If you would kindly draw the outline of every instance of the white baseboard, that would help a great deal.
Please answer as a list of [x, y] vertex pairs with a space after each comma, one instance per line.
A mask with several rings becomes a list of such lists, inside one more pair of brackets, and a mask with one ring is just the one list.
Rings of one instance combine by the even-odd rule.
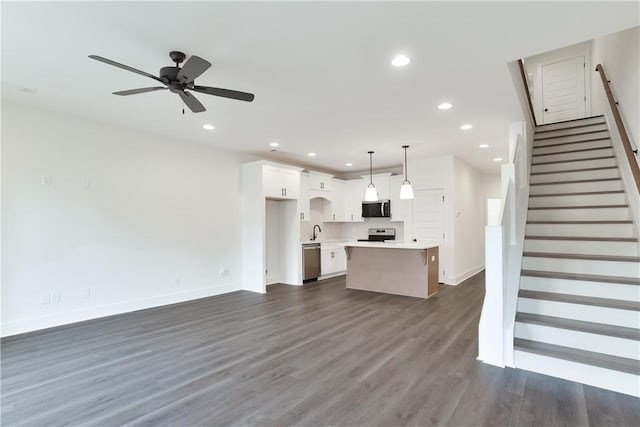
[[24, 319], [1, 324], [0, 336], [5, 337], [78, 322], [124, 313], [167, 305], [198, 299], [241, 290], [241, 283], [227, 283], [213, 287], [201, 288], [142, 299], [125, 301], [117, 303], [72, 310], [46, 316]]
[[483, 263], [457, 276], [455, 276], [452, 285], [457, 285], [463, 282], [469, 278], [482, 271], [486, 268], [485, 267], [484, 263]]

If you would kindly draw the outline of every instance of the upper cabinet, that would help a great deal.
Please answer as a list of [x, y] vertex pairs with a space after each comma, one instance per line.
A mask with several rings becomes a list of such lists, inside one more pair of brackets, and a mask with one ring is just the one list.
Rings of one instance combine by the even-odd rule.
[[285, 199], [298, 199], [300, 192], [300, 174], [299, 169], [291, 169], [270, 164], [265, 164], [262, 171], [263, 177], [263, 186], [264, 196], [268, 198]]
[[344, 217], [346, 222], [358, 222], [363, 221], [362, 214], [362, 201], [364, 198], [364, 194], [363, 181], [359, 179], [354, 180], [345, 181], [343, 197], [344, 202], [343, 202], [345, 214]]
[[298, 203], [298, 207], [299, 219], [302, 221], [308, 221], [310, 214], [310, 206], [309, 183], [310, 178], [308, 173], [300, 173], [300, 187]]
[[327, 192], [332, 190], [332, 181], [333, 175], [313, 171], [309, 171], [309, 186], [310, 190], [323, 191]]
[[333, 222], [331, 221], [342, 222], [345, 220], [344, 198], [345, 185], [345, 181], [337, 179], [332, 179], [332, 182], [329, 187], [332, 188], [330, 202], [324, 204], [325, 208], [324, 207], [323, 215], [325, 222]]

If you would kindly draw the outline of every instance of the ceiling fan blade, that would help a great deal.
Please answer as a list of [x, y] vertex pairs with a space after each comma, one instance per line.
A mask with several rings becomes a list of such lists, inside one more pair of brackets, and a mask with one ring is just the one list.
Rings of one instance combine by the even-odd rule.
[[127, 90], [115, 92], [112, 93], [115, 95], [126, 96], [131, 95], [149, 92], [161, 90], [165, 90], [168, 88], [164, 87], [149, 87], [147, 88], [143, 88]]
[[178, 73], [177, 80], [183, 83], [190, 83], [192, 82], [209, 68], [212, 64], [205, 60], [199, 57], [194, 55], [189, 58], [185, 63]]
[[192, 90], [198, 92], [216, 96], [217, 96], [250, 102], [254, 101], [254, 94], [232, 90], [226, 89], [203, 86], [194, 86]]
[[153, 75], [145, 72], [123, 64], [119, 63], [103, 57], [95, 55], [89, 55], [89, 58], [111, 65], [122, 69], [142, 75], [164, 83], [160, 78]]
[[191, 94], [185, 91], [179, 91], [178, 94], [186, 105], [190, 108], [192, 112], [197, 113], [206, 111], [205, 107]]

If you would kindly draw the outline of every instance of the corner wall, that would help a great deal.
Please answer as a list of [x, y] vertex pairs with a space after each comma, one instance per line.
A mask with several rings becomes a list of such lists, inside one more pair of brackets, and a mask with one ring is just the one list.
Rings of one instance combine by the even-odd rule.
[[[125, 312], [204, 297], [242, 289], [239, 173], [241, 159], [235, 154], [204, 145], [164, 139], [128, 130], [87, 122], [79, 118], [12, 105], [2, 104], [2, 336], [10, 335]], [[51, 184], [42, 184], [42, 176], [51, 178]]]

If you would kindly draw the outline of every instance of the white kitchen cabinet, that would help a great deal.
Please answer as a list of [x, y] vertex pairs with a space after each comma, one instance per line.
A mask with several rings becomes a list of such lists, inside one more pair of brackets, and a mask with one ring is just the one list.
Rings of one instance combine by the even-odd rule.
[[347, 262], [346, 261], [346, 253], [344, 249], [346, 242], [330, 242], [321, 244], [321, 276], [335, 275], [343, 273], [346, 269]]
[[333, 175], [323, 173], [314, 171], [309, 171], [309, 176], [310, 178], [309, 182], [309, 186], [310, 190], [313, 190], [327, 192], [332, 191], [332, 181]]
[[337, 179], [332, 179], [331, 187], [332, 191], [330, 202], [325, 204], [325, 208], [323, 212], [324, 222], [344, 222], [346, 218], [344, 199], [345, 185], [345, 181]]
[[344, 217], [345, 222], [359, 222], [363, 221], [361, 208], [364, 195], [363, 184], [362, 180], [359, 179], [355, 180], [344, 181], [344, 187], [343, 200], [345, 216]]
[[270, 165], [263, 165], [263, 189], [265, 197], [279, 199], [296, 199], [299, 197], [300, 187], [300, 172], [296, 170], [288, 169]]
[[390, 176], [390, 190], [391, 212], [391, 222], [401, 222], [408, 221], [410, 217], [412, 207], [411, 200], [404, 199], [400, 199], [400, 190], [404, 177], [400, 175]]
[[[373, 184], [374, 184], [378, 193], [378, 200], [386, 200], [390, 199], [390, 183], [391, 173], [380, 173], [378, 174], [373, 174], [372, 177]], [[364, 195], [367, 187], [370, 183], [370, 175], [363, 175], [362, 201], [364, 199]]]
[[309, 182], [309, 173], [300, 173], [300, 188], [298, 200], [298, 209], [299, 219], [302, 221], [308, 221], [310, 216], [310, 205]]

